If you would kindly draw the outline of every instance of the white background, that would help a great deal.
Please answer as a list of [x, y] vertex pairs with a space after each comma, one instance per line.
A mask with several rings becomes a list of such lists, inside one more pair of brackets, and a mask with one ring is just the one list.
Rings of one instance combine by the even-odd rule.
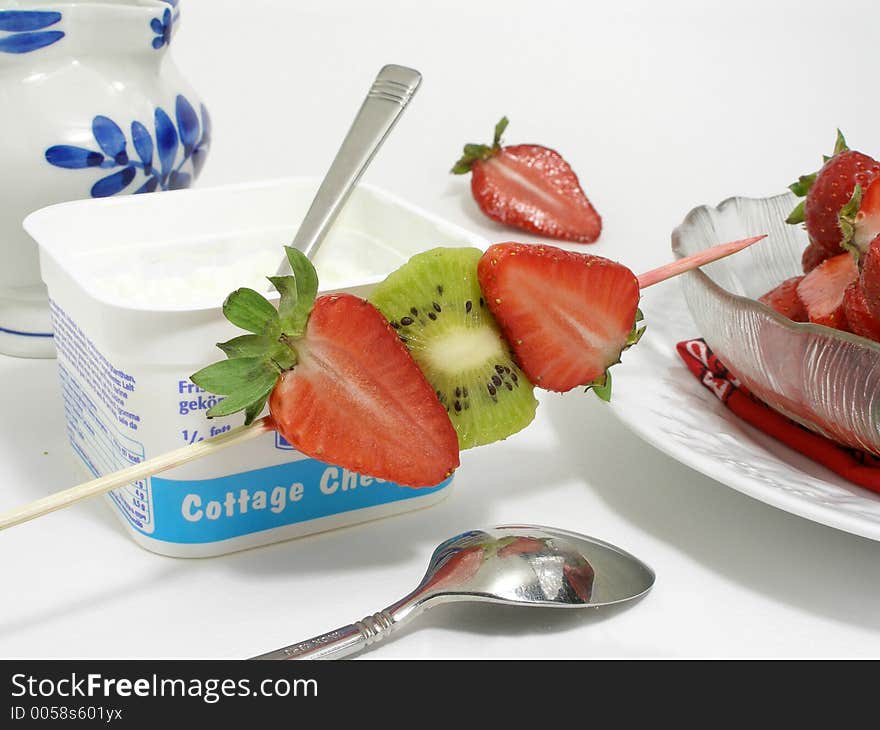
[[[487, 141], [499, 116], [509, 115], [508, 142], [543, 142], [567, 156], [606, 223], [600, 243], [590, 249], [644, 271], [669, 259], [669, 232], [691, 207], [737, 194], [766, 195], [778, 192], [799, 174], [814, 170], [840, 125], [853, 147], [880, 153], [880, 101], [871, 71], [880, 13], [874, 3], [737, 2], [393, 2], [182, 0], [182, 24], [171, 45], [178, 64], [209, 105], [215, 124], [214, 142], [200, 186], [297, 174], [323, 174], [377, 69], [388, 61], [414, 66], [424, 73], [424, 87], [364, 178], [492, 239], [527, 238], [484, 219], [469, 198], [467, 180], [447, 174], [463, 143]], [[507, 442], [464, 453], [454, 494], [437, 507], [388, 520], [211, 560], [183, 561], [151, 555], [129, 540], [101, 500], [91, 501], [0, 535], [0, 657], [243, 657], [342, 625], [385, 606], [415, 585], [436, 542], [463, 530], [503, 522], [529, 522], [575, 529], [616, 543], [651, 563], [659, 579], [646, 599], [625, 608], [561, 614], [481, 606], [440, 609], [366, 657], [469, 657], [880, 656], [880, 545], [775, 510], [702, 476], [638, 441], [596, 399], [575, 393], [544, 397], [535, 424]], [[0, 429], [0, 510], [74, 483], [80, 474], [67, 450], [53, 362], [1, 359], [3, 414]]]

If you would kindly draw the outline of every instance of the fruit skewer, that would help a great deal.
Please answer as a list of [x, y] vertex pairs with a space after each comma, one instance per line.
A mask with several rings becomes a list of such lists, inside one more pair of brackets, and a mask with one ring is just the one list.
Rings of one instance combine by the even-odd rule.
[[[271, 383], [265, 395], [257, 395], [255, 402], [259, 407], [248, 406], [248, 423], [217, 436], [180, 448], [39, 499], [0, 515], [0, 531], [64, 508], [83, 500], [115, 489], [217, 452], [225, 448], [253, 439], [278, 428], [276, 421], [271, 415], [253, 419], [262, 410], [270, 391], [275, 399], [278, 388]], [[760, 235], [754, 237], [718, 245], [707, 250], [670, 263], [637, 277], [639, 288], [643, 288], [740, 251], [767, 236]], [[355, 307], [364, 306], [376, 311], [364, 302], [348, 295], [321, 297], [318, 302], [324, 310], [330, 310], [330, 314], [320, 313], [325, 318], [332, 316], [332, 308], [340, 303]], [[236, 342], [235, 347], [246, 349], [253, 346], [253, 341], [243, 341], [251, 335], [246, 335], [224, 344], [224, 352]], [[238, 314], [239, 319], [251, 322], [255, 311], [251, 308]], [[286, 314], [302, 317], [302, 311], [288, 305]], [[368, 329], [374, 325], [359, 318], [356, 323], [359, 329]], [[401, 351], [414, 370], [419, 370], [402, 346]], [[277, 280], [277, 285], [284, 295], [285, 281]], [[344, 311], [345, 319], [350, 319], [352, 312]], [[278, 309], [285, 313], [285, 305], [281, 304]], [[448, 436], [444, 431], [443, 436], [448, 445]], [[313, 281], [312, 288], [317, 290], [317, 282]], [[432, 410], [426, 417], [435, 417]], [[335, 324], [330, 319], [325, 326]], [[283, 387], [282, 379], [276, 384]], [[306, 329], [303, 320], [300, 328]], [[386, 322], [385, 327], [394, 332]], [[225, 304], [224, 311], [230, 315]], [[399, 341], [395, 333], [394, 342]]]

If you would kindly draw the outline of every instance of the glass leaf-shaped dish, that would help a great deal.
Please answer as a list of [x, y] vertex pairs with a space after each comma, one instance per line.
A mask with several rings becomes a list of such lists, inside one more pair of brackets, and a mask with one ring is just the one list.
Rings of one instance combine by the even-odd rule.
[[802, 274], [801, 255], [808, 242], [804, 229], [783, 222], [798, 200], [791, 193], [763, 199], [729, 198], [716, 207], [702, 206], [692, 210], [672, 235], [673, 251], [679, 258], [720, 243], [766, 232], [769, 238], [733, 256], [682, 275], [682, 288], [689, 309], [702, 337], [741, 382], [763, 401], [806, 427], [843, 444], [880, 455], [880, 345], [856, 335], [808, 323], [794, 323], [756, 300], [785, 279]]

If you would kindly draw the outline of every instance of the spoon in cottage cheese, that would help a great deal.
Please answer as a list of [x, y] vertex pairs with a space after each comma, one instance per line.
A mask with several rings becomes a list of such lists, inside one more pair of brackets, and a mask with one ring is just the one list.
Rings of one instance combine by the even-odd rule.
[[[331, 226], [347, 200], [354, 186], [370, 163], [420, 85], [422, 76], [417, 70], [393, 64], [384, 66], [378, 74], [315, 196], [291, 245], [305, 253], [308, 258], [313, 259]], [[288, 261], [285, 256], [276, 274], [283, 276], [291, 273]]]

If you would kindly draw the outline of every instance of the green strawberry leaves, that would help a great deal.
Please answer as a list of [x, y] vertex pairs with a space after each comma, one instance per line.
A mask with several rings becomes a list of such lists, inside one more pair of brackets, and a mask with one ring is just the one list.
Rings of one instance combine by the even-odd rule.
[[[820, 171], [805, 175], [800, 176], [797, 181], [788, 186], [788, 189], [792, 191], [796, 196], [805, 198], [818, 176]], [[787, 224], [797, 225], [805, 222], [805, 201], [800, 201], [785, 220]], [[832, 156], [823, 155], [823, 164], [826, 163], [834, 156], [849, 149], [841, 130], [837, 128], [837, 134]]]
[[842, 133], [838, 127], [836, 140], [832, 156], [836, 155], [842, 152], [849, 150], [849, 148]]
[[855, 220], [860, 208], [863, 192], [860, 184], [856, 184], [850, 199], [838, 212], [838, 224], [842, 234], [841, 245], [843, 249], [849, 251], [855, 255], [857, 261], [862, 252], [858, 248], [854, 240], [855, 234]]
[[237, 358], [258, 357], [268, 350], [272, 343], [271, 339], [265, 335], [248, 334], [239, 336], [224, 343], [218, 343], [217, 347], [221, 349], [229, 358]]
[[586, 391], [592, 391], [597, 397], [606, 402], [610, 402], [611, 398], [612, 376], [609, 368], [603, 375], [590, 383], [586, 384]]
[[805, 223], [805, 201], [800, 201], [785, 220], [786, 223], [794, 225]]
[[289, 337], [298, 337], [304, 332], [307, 320], [318, 291], [318, 280], [315, 268], [304, 254], [296, 249], [285, 247], [293, 276], [269, 277], [269, 280], [281, 295], [278, 310], [278, 317], [284, 331]]
[[269, 334], [278, 324], [278, 313], [274, 306], [264, 297], [253, 289], [241, 288], [231, 293], [224, 302], [222, 308], [224, 316], [235, 325], [250, 332], [257, 334]]
[[495, 126], [492, 145], [476, 144], [465, 144], [463, 150], [463, 156], [455, 163], [450, 172], [453, 174], [465, 174], [471, 171], [475, 162], [479, 160], [487, 160], [497, 153], [501, 148], [501, 138], [509, 123], [509, 121], [505, 115]]
[[643, 324], [640, 328], [639, 323], [644, 320], [644, 316], [640, 308], [637, 308], [633, 328], [628, 337], [625, 345], [624, 350], [628, 349], [638, 343], [646, 330], [647, 326]]
[[[610, 366], [602, 376], [589, 383], [585, 384], [585, 392], [591, 391], [603, 401], [610, 402], [611, 398], [612, 382]], [[647, 329], [646, 325], [638, 326], [645, 319], [641, 309], [637, 308], [633, 328], [629, 334], [621, 353], [638, 343]], [[617, 364], [622, 361], [619, 359], [613, 364]]]
[[266, 357], [247, 357], [230, 359], [218, 362], [201, 370], [192, 376], [193, 381], [206, 390], [226, 397], [218, 402], [208, 413], [209, 417], [229, 415], [245, 408], [254, 401], [268, 394], [274, 386], [280, 371]]
[[253, 289], [241, 288], [229, 295], [223, 305], [224, 316], [235, 325], [249, 332], [217, 345], [228, 358], [203, 368], [191, 376], [191, 380], [206, 391], [224, 396], [206, 415], [210, 418], [229, 415], [245, 410], [245, 424], [250, 424], [259, 416], [281, 373], [295, 366], [297, 359], [295, 343], [304, 333], [318, 290], [318, 277], [313, 265], [301, 251], [285, 246], [293, 275], [268, 278], [280, 295], [278, 308]]
[[509, 121], [505, 115], [495, 126], [493, 140], [493, 147], [499, 150], [502, 137], [509, 123]]

